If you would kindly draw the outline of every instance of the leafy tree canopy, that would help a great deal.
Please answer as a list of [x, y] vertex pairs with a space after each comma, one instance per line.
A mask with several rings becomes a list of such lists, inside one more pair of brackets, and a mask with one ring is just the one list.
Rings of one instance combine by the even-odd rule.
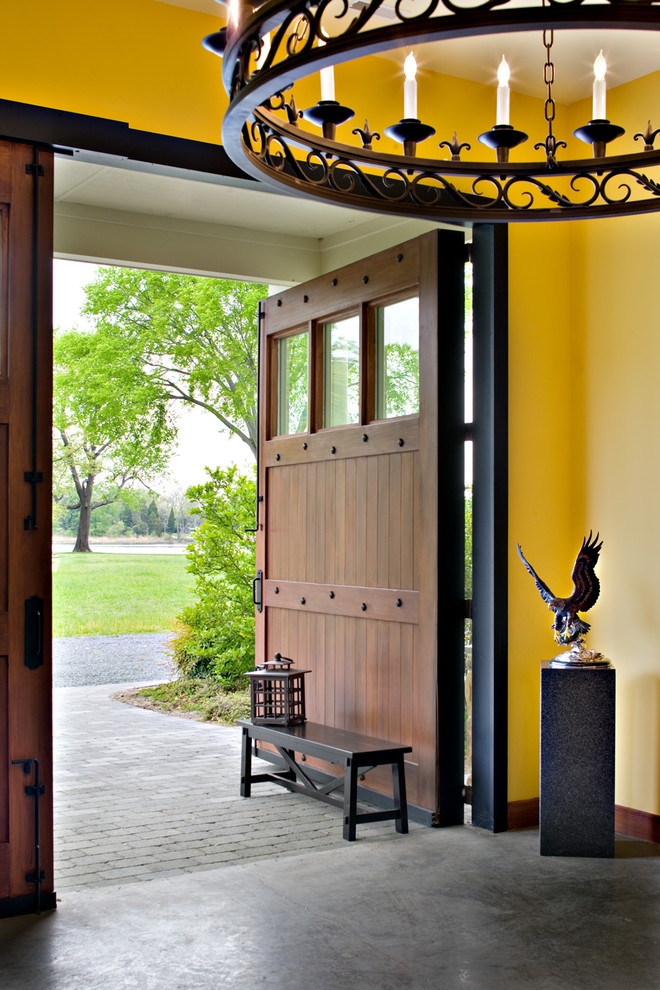
[[98, 346], [109, 350], [123, 365], [132, 367], [145, 388], [157, 394], [161, 401], [176, 401], [201, 407], [218, 418], [222, 426], [245, 442], [256, 456], [257, 313], [259, 300], [267, 294], [266, 286], [178, 274], [115, 268], [100, 268], [95, 281], [85, 289], [87, 300], [83, 313], [94, 321]]
[[138, 369], [120, 360], [114, 341], [99, 341], [94, 334], [76, 331], [56, 335], [54, 346], [54, 388], [53, 411], [54, 443], [54, 497], [72, 510], [81, 509], [76, 550], [89, 550], [89, 524], [92, 510], [115, 501], [123, 490], [137, 482], [146, 483], [151, 476], [165, 467], [176, 432], [167, 422], [166, 401]]

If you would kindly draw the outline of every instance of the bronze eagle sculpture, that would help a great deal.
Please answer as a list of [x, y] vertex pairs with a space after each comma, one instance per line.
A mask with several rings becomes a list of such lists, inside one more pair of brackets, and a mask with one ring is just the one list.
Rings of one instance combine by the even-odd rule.
[[556, 642], [565, 645], [577, 643], [591, 629], [590, 624], [577, 617], [577, 613], [589, 610], [597, 602], [600, 591], [600, 583], [594, 571], [602, 545], [598, 532], [593, 540], [591, 530], [589, 536], [584, 539], [573, 568], [572, 575], [574, 586], [572, 594], [567, 598], [557, 598], [525, 558], [519, 544], [517, 545], [518, 553], [525, 567], [532, 577], [543, 599], [555, 614], [555, 619], [552, 625]]

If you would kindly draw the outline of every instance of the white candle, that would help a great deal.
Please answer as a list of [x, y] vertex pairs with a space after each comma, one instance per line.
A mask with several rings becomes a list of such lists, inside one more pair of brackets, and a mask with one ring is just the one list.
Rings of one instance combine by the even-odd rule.
[[234, 28], [238, 28], [240, 19], [240, 0], [230, 0], [229, 4], [228, 17], [229, 22]]
[[404, 82], [404, 113], [403, 115], [405, 119], [417, 119], [417, 93], [416, 70], [417, 66], [412, 50], [404, 62], [405, 81]]
[[[334, 70], [333, 65], [320, 70], [321, 86], [321, 101], [335, 101], [335, 91]], [[319, 46], [324, 46], [326, 42], [319, 38]]]
[[322, 69], [320, 73], [321, 77], [321, 99], [324, 101], [335, 101], [334, 69], [332, 66]]
[[503, 54], [497, 73], [498, 79], [496, 125], [509, 125], [510, 92], [509, 87], [510, 69]]
[[601, 50], [594, 63], [593, 104], [593, 120], [601, 120], [606, 119], [606, 86], [605, 77], [607, 66], [606, 61]]

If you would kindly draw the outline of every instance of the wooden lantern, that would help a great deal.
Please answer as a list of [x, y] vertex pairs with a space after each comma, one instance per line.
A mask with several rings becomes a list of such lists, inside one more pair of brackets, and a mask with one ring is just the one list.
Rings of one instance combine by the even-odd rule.
[[246, 673], [251, 685], [251, 722], [257, 725], [293, 725], [306, 721], [304, 676], [309, 670], [291, 670], [293, 661], [276, 653], [274, 659], [257, 666], [257, 670]]

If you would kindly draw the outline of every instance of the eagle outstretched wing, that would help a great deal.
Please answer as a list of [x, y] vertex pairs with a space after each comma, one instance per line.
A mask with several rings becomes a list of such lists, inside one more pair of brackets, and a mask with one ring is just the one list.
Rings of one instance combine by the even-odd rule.
[[589, 534], [583, 541], [572, 571], [573, 591], [569, 598], [557, 598], [525, 558], [518, 543], [518, 553], [526, 569], [532, 577], [541, 596], [555, 615], [553, 626], [556, 641], [565, 645], [576, 642], [581, 643], [581, 637], [589, 631], [590, 625], [578, 617], [577, 613], [589, 610], [597, 602], [600, 591], [600, 583], [595, 574], [595, 568], [602, 545], [599, 541], [599, 533], [593, 539], [591, 530]]
[[594, 571], [602, 545], [602, 540], [599, 544], [599, 532], [592, 540], [592, 531], [590, 531], [589, 537], [584, 539], [580, 550], [577, 556], [571, 576], [574, 584], [573, 594], [567, 599], [566, 606], [575, 612], [584, 612], [590, 609], [598, 600], [600, 592], [600, 583]]
[[557, 602], [556, 596], [552, 592], [544, 581], [540, 577], [525, 557], [522, 551], [520, 544], [517, 544], [518, 553], [526, 569], [533, 578], [537, 588], [543, 599], [550, 607]]

